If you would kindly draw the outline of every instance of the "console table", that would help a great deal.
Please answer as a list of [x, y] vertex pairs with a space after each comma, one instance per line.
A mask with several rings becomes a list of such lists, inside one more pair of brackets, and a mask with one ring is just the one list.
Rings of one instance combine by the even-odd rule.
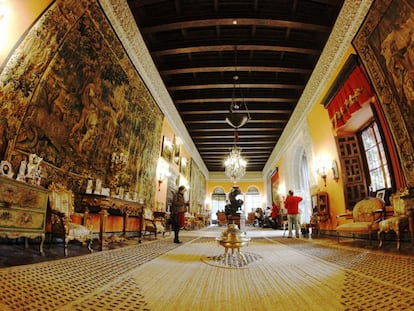
[[[142, 216], [144, 205], [135, 202], [127, 201], [102, 195], [84, 193], [84, 194], [75, 194], [76, 210], [77, 212], [100, 213], [100, 228], [99, 232], [100, 246], [101, 250], [107, 249], [109, 243], [118, 241], [127, 238], [127, 234], [126, 229], [128, 217], [133, 215], [139, 217], [139, 243], [141, 243]], [[123, 231], [120, 239], [116, 239], [106, 236], [106, 224], [108, 215], [110, 210], [115, 210], [119, 215], [123, 215]]]
[[33, 185], [2, 176], [0, 176], [0, 237], [5, 238], [17, 238], [22, 237], [26, 238], [25, 246], [27, 247], [27, 238], [41, 238], [39, 249], [41, 255], [44, 255], [43, 248], [45, 237], [46, 211], [47, 211], [48, 193], [47, 189], [39, 186]]

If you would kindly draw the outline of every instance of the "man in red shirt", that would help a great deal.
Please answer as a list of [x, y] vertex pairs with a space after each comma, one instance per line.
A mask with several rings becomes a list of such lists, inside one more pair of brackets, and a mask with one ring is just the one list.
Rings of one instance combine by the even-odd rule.
[[287, 197], [284, 203], [287, 210], [288, 224], [288, 228], [289, 232], [288, 234], [288, 238], [292, 238], [292, 224], [295, 223], [295, 229], [296, 237], [299, 238], [300, 227], [299, 220], [299, 204], [303, 199], [304, 198], [298, 196], [294, 196], [293, 190], [289, 190], [288, 196]]

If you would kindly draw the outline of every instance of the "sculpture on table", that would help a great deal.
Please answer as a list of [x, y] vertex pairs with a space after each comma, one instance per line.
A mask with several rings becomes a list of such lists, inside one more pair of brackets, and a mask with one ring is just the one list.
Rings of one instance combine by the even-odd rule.
[[227, 204], [225, 207], [225, 211], [226, 215], [235, 215], [241, 213], [241, 208], [244, 202], [240, 199], [237, 199], [237, 196], [242, 193], [239, 188], [238, 186], [233, 186], [233, 187], [229, 195], [230, 204]]
[[20, 181], [24, 181], [25, 183], [26, 173], [27, 166], [27, 162], [26, 160], [22, 160], [20, 164], [18, 175], [17, 174], [16, 180]]
[[16, 177], [16, 180], [26, 182], [26, 181], [32, 184], [39, 185], [40, 185], [42, 175], [41, 173], [41, 169], [40, 165], [43, 159], [44, 158], [42, 158], [35, 154], [30, 154], [29, 157], [29, 161], [23, 160], [21, 161], [18, 173]]
[[25, 176], [26, 180], [33, 184], [40, 185], [41, 177], [41, 169], [40, 164], [42, 161], [44, 159], [35, 154], [30, 154], [29, 157], [29, 161], [27, 164], [27, 172]]

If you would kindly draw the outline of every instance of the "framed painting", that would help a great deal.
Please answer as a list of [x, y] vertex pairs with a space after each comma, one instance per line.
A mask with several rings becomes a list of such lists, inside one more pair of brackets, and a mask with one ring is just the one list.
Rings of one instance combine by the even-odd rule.
[[177, 165], [178, 167], [180, 160], [180, 147], [181, 145], [178, 138], [175, 135], [174, 139], [173, 148], [173, 163]]
[[173, 147], [172, 143], [168, 137], [167, 136], [163, 136], [162, 144], [161, 155], [166, 161], [170, 162], [172, 161], [173, 153]]
[[378, 190], [376, 193], [376, 197], [381, 199], [385, 200], [385, 194], [386, 190], [384, 189], [380, 189], [382, 190]]
[[400, 158], [404, 178], [408, 186], [414, 186], [414, 138], [414, 58], [412, 34], [414, 27], [414, 5], [412, 1], [404, 0], [377, 0], [373, 4], [366, 18], [352, 42], [355, 49], [358, 53], [370, 78], [392, 133]]
[[183, 157], [180, 157], [180, 168], [179, 170], [182, 175], [186, 176], [188, 162], [187, 164], [187, 158]]

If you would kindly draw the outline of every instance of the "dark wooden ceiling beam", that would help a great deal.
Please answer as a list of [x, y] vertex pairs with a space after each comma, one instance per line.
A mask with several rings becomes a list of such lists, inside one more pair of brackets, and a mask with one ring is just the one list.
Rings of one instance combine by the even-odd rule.
[[[211, 67], [200, 67], [180, 68], [164, 70], [160, 70], [160, 74], [163, 76], [171, 75], [186, 74], [196, 73], [213, 72], [235, 72], [235, 66], [213, 66]], [[260, 66], [238, 66], [236, 71], [241, 72], [245, 71], [248, 72], [280, 72], [287, 73], [310, 74], [312, 71], [312, 69], [302, 68], [281, 67], [277, 66], [278, 67]]]
[[[241, 140], [236, 144], [240, 146], [245, 145], [264, 145], [268, 144], [270, 146], [271, 144], [274, 148], [275, 142], [273, 141], [245, 141]], [[198, 142], [197, 145], [227, 145], [232, 144], [227, 141], [201, 141], [203, 142]]]
[[[218, 135], [214, 135], [206, 136], [208, 135], [205, 135], [201, 136], [193, 136], [193, 139], [195, 143], [197, 143], [203, 140], [208, 139], [215, 139], [217, 142], [217, 139], [234, 139], [234, 136], [230, 135], [228, 136]], [[243, 137], [243, 139], [254, 138], [260, 139], [273, 138], [271, 139], [279, 138], [280, 135], [266, 135], [260, 134], [254, 135], [244, 134]]]
[[[209, 147], [206, 147], [200, 146], [200, 150], [199, 148], [200, 153], [207, 155], [212, 154], [222, 153], [224, 151], [228, 152], [228, 151], [230, 147], [220, 146], [216, 147], [218, 148], [213, 150]], [[269, 147], [263, 146], [256, 146], [258, 147], [251, 146], [253, 147], [249, 147], [249, 150], [253, 152], [253, 151], [260, 152], [263, 150], [267, 151], [272, 150], [273, 150], [274, 146], [267, 146]]]
[[[235, 45], [212, 45], [210, 46], [197, 46], [178, 48], [169, 49], [154, 51], [151, 52], [152, 55], [156, 57], [173, 55], [180, 54], [189, 54], [196, 53], [213, 52], [234, 51]], [[237, 51], [259, 51], [282, 52], [287, 52], [310, 55], [320, 55], [322, 51], [319, 49], [305, 48], [299, 47], [285, 46], [277, 45], [279, 46], [265, 45], [237, 45]]]
[[[299, 90], [304, 89], [305, 85], [301, 84], [290, 84], [264, 83], [260, 84], [256, 83], [246, 83], [244, 84], [238, 84], [237, 87], [240, 88], [255, 88], [262, 89], [260, 88], [267, 89], [294, 89]], [[220, 89], [233, 88], [235, 84], [227, 84], [221, 83], [223, 84], [212, 84], [190, 85], [170, 86], [166, 88], [170, 91], [181, 91], [191, 90], [214, 89]]]
[[[284, 125], [287, 121], [288, 120], [277, 118], [279, 119], [272, 119], [268, 118], [266, 119], [252, 119], [247, 122], [250, 124], [255, 123], [262, 124], [267, 123], [276, 124], [280, 124]], [[188, 120], [184, 121], [187, 125], [194, 124], [216, 124], [214, 123], [221, 124], [228, 124], [228, 122], [223, 119], [224, 120]], [[225, 129], [202, 129], [204, 128], [196, 129], [196, 128], [193, 130], [210, 130], [215, 131], [215, 130], [219, 131]], [[239, 131], [249, 130], [248, 131], [252, 130], [252, 128], [251, 128], [240, 128]], [[234, 129], [232, 128], [231, 128], [225, 130], [234, 131]], [[260, 128], [259, 131], [263, 130], [263, 128]], [[270, 127], [265, 127], [268, 128]]]
[[[239, 133], [255, 131], [265, 132], [268, 131], [274, 131], [281, 130], [284, 128], [280, 127], [264, 127], [260, 128], [242, 128], [238, 129], [238, 131]], [[212, 129], [200, 128], [192, 128], [188, 130], [192, 133], [197, 132], [209, 132], [207, 131], [214, 132], [221, 132], [219, 131], [225, 132], [229, 131], [234, 132], [234, 129], [229, 127], [229, 128]]]
[[231, 26], [235, 27], [240, 26], [256, 26], [274, 28], [286, 28], [324, 33], [330, 33], [331, 28], [326, 26], [308, 23], [284, 20], [274, 19], [243, 18], [219, 18], [217, 19], [195, 20], [170, 23], [148, 27], [140, 28], [141, 32], [146, 35], [154, 33], [171, 31], [180, 29], [191, 28], [216, 27], [223, 26]]
[[[205, 115], [220, 114], [224, 114], [229, 113], [229, 109], [226, 109], [222, 110], [197, 110], [181, 111], [180, 114], [183, 115]], [[291, 110], [282, 109], [264, 110], [254, 110], [250, 109], [248, 110], [250, 114], [290, 114]], [[241, 113], [245, 113], [247, 111], [242, 110]]]
[[[228, 103], [233, 99], [230, 97], [225, 98], [206, 98], [184, 99], [180, 99], [174, 100], [175, 105], [184, 104], [205, 103], [220, 103], [224, 102]], [[249, 102], [259, 102], [280, 103], [292, 103], [296, 104], [298, 100], [297, 98], [284, 98], [280, 97], [276, 98], [269, 98], [262, 97], [258, 98], [234, 98], [234, 101], [238, 101], [243, 100]]]

